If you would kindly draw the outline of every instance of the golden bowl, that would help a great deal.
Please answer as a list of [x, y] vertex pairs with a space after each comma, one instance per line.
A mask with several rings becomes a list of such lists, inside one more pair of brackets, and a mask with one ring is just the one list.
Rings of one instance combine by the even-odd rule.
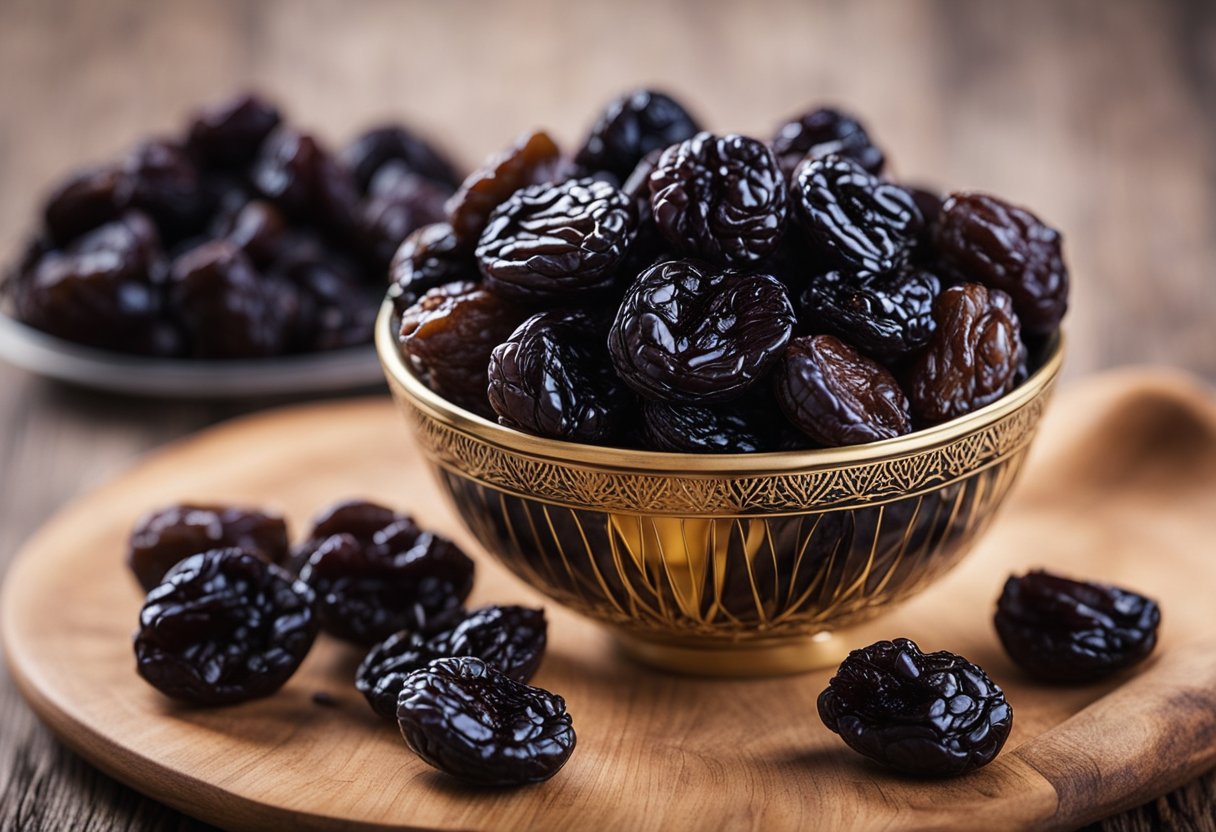
[[947, 423], [890, 440], [844, 448], [751, 454], [696, 455], [598, 447], [538, 437], [498, 425], [453, 405], [427, 388], [408, 368], [397, 347], [389, 302], [377, 320], [376, 345], [390, 388], [434, 474], [468, 528], [482, 545], [520, 578], [558, 602], [611, 627], [623, 648], [633, 657], [661, 669], [715, 675], [767, 675], [821, 668], [841, 658], [830, 633], [874, 616], [928, 586], [958, 562], [989, 523], [1018, 475], [1061, 366], [1063, 347], [1059, 338], [1048, 349], [1042, 365], [1025, 383], [995, 403]]

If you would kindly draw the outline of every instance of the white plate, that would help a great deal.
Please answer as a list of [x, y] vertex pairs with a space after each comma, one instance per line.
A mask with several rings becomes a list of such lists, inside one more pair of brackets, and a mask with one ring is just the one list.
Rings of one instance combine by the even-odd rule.
[[89, 388], [133, 395], [172, 398], [238, 398], [268, 395], [313, 394], [362, 389], [385, 383], [373, 344], [334, 351], [263, 359], [212, 361], [148, 358], [105, 351], [76, 344], [40, 332], [0, 313], [0, 359], [35, 374]]

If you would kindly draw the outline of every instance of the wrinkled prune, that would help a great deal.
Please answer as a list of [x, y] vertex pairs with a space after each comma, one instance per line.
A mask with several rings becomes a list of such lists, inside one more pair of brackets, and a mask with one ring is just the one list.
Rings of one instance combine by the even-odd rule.
[[819, 108], [807, 112], [783, 124], [777, 131], [772, 140], [772, 148], [788, 180], [803, 159], [817, 159], [832, 154], [852, 159], [868, 172], [876, 175], [881, 173], [885, 160], [883, 152], [872, 144], [869, 135], [857, 119], [851, 115], [832, 108]]
[[757, 261], [774, 252], [785, 229], [787, 210], [787, 185], [770, 150], [761, 142], [739, 135], [717, 136], [701, 133], [664, 151], [650, 177], [651, 207], [656, 225], [670, 244], [683, 253], [729, 264], [742, 264]]
[[828, 446], [841, 446], [884, 440], [907, 433], [911, 430], [908, 401], [894, 377], [880, 364], [863, 356], [851, 347], [830, 335], [794, 338], [786, 348], [776, 374], [777, 399], [784, 413], [793, 425], [821, 444]]
[[934, 424], [952, 419], [991, 403], [1012, 390], [1016, 380], [1021, 352], [1020, 327], [1009, 296], [1001, 291], [970, 283], [944, 289], [934, 302], [933, 312], [936, 328], [926, 347], [910, 371], [908, 393], [914, 416], [926, 424]]
[[782, 449], [786, 439], [774, 401], [762, 399], [760, 403], [741, 401], [715, 405], [674, 405], [648, 401], [642, 403], [642, 436], [648, 449], [667, 452], [688, 453], [739, 453], [762, 452]]
[[926, 344], [934, 329], [933, 302], [942, 289], [939, 279], [929, 272], [910, 270], [877, 275], [867, 280], [858, 280], [840, 272], [832, 272], [812, 278], [800, 298], [803, 319], [813, 331], [835, 335], [869, 356], [881, 361], [893, 361], [916, 351]]
[[1067, 309], [1069, 277], [1062, 255], [1060, 234], [1027, 210], [1011, 205], [995, 197], [977, 193], [952, 194], [944, 205], [934, 236], [934, 244], [939, 263], [956, 279], [981, 283], [1009, 294], [1020, 321], [1028, 333], [1047, 334], [1056, 328]]
[[390, 527], [405, 524], [407, 533], [416, 536], [421, 531], [409, 516], [379, 504], [361, 499], [348, 499], [339, 501], [325, 508], [313, 518], [311, 530], [303, 541], [292, 550], [290, 563], [293, 570], [298, 572], [322, 543], [331, 536], [345, 534], [352, 536], [360, 545], [367, 546], [371, 545], [376, 534]]
[[514, 192], [526, 186], [550, 181], [551, 174], [560, 159], [560, 150], [546, 133], [538, 131], [519, 137], [513, 145], [488, 159], [484, 165], [469, 175], [446, 204], [448, 220], [460, 246], [470, 251], [475, 247], [492, 212]]
[[245, 204], [216, 229], [218, 236], [225, 237], [243, 251], [256, 266], [263, 267], [269, 266], [279, 254], [285, 242], [286, 221], [272, 203], [264, 200], [251, 200]]
[[640, 275], [623, 299], [609, 335], [609, 349], [617, 372], [628, 385], [646, 397], [660, 401], [709, 403], [734, 399], [763, 376], [776, 361], [793, 331], [794, 313], [784, 286], [772, 276], [727, 270], [714, 270], [686, 260], [660, 262]]
[[429, 290], [418, 302], [403, 313], [399, 337], [403, 353], [411, 367], [432, 390], [457, 405], [491, 419], [496, 418], [487, 398], [488, 377], [487, 370], [492, 349], [506, 340], [525, 316], [524, 312], [499, 296], [467, 283], [453, 283]]
[[79, 236], [116, 218], [124, 206], [120, 191], [121, 171], [114, 167], [101, 167], [78, 171], [62, 182], [48, 197], [44, 212], [45, 225], [53, 241], [61, 246], [66, 245]]
[[446, 657], [442, 651], [437, 652], [431, 648], [430, 640], [421, 634], [410, 630], [402, 630], [390, 636], [370, 650], [357, 669], [355, 680], [356, 688], [366, 699], [374, 712], [387, 719], [395, 719], [398, 700], [407, 676], [435, 659]]
[[548, 780], [564, 766], [574, 749], [577, 738], [563, 698], [552, 693], [517, 682], [476, 657], [439, 658], [406, 678], [397, 709], [398, 724], [409, 747], [427, 763], [451, 775], [474, 784], [492, 786], [518, 785]]
[[149, 593], [140, 614], [140, 626], [134, 641], [138, 673], [166, 696], [200, 705], [226, 705], [268, 695], [279, 689], [297, 669], [311, 647], [317, 632], [313, 591], [281, 569], [252, 554], [230, 548], [196, 554], [178, 563], [166, 574], [163, 582]]
[[581, 442], [599, 442], [614, 436], [621, 427], [626, 393], [613, 371], [602, 340], [587, 337], [600, 329], [588, 313], [581, 311], [559, 311], [540, 312], [527, 319], [501, 344], [494, 348], [488, 366], [488, 399], [501, 424], [539, 435]]
[[201, 109], [195, 114], [188, 130], [187, 148], [210, 165], [221, 167], [240, 167], [252, 161], [256, 156], [262, 142], [281, 121], [281, 116], [273, 105], [253, 94], [243, 94]]
[[350, 241], [360, 223], [361, 201], [352, 174], [310, 135], [285, 125], [277, 128], [266, 138], [250, 171], [251, 180], [262, 195], [274, 202], [282, 211], [295, 219], [315, 222], [340, 242]]
[[145, 211], [155, 221], [163, 236], [177, 238], [187, 235], [202, 224], [210, 206], [210, 199], [197, 166], [185, 150], [173, 142], [162, 140], [151, 140], [139, 144], [126, 158], [118, 185], [116, 197], [120, 203]]
[[286, 524], [282, 516], [253, 509], [229, 506], [180, 504], [167, 507], [150, 513], [141, 518], [134, 527], [129, 540], [128, 565], [145, 591], [149, 591], [160, 583], [170, 568], [186, 557], [217, 548], [237, 548], [276, 564], [282, 564], [288, 554], [288, 536]]
[[604, 288], [614, 280], [616, 266], [621, 262], [633, 239], [637, 221], [629, 197], [609, 184], [591, 179], [573, 179], [560, 184], [527, 187], [515, 192], [492, 213], [476, 247], [476, 255], [488, 289], [517, 301], [546, 301], [568, 298], [586, 290]]
[[981, 767], [995, 759], [1012, 728], [1013, 712], [1002, 691], [979, 667], [950, 652], [922, 653], [915, 643], [904, 638], [881, 642], [850, 652], [818, 699], [818, 712], [824, 724], [858, 753], [905, 773], [926, 776], [956, 776]]
[[893, 270], [906, 262], [923, 222], [912, 196], [899, 186], [882, 181], [848, 158], [831, 155], [803, 162], [796, 170], [791, 190], [791, 200], [794, 217], [817, 254], [844, 268], [867, 273], [879, 273]]
[[362, 230], [364, 243], [372, 260], [380, 269], [389, 264], [397, 249], [408, 235], [420, 227], [440, 222], [444, 217], [444, 203], [450, 194], [450, 190], [434, 181], [409, 172], [394, 162], [383, 166], [373, 180], [371, 192], [362, 210]]
[[1154, 601], [1134, 592], [1110, 585], [1072, 580], [1040, 570], [1009, 578], [999, 599], [994, 621], [999, 636], [1010, 657], [1027, 672], [1046, 681], [1068, 683], [1094, 681], [1146, 659], [1156, 645], [1161, 612]]
[[423, 226], [407, 236], [393, 256], [389, 269], [391, 285], [389, 293], [399, 314], [417, 302], [427, 291], [449, 283], [463, 282], [470, 283], [480, 279], [475, 260], [459, 246], [450, 225], [445, 222]]
[[433, 146], [418, 135], [401, 125], [385, 125], [370, 129], [361, 134], [342, 150], [342, 160], [354, 175], [360, 189], [367, 192], [376, 173], [389, 162], [401, 163], [411, 172], [447, 187], [454, 188], [460, 183], [460, 178], [451, 162]]
[[626, 94], [610, 102], [595, 123], [575, 158], [575, 162], [586, 172], [607, 171], [623, 182], [645, 155], [690, 138], [700, 131], [698, 123], [678, 102], [663, 93], [641, 89]]

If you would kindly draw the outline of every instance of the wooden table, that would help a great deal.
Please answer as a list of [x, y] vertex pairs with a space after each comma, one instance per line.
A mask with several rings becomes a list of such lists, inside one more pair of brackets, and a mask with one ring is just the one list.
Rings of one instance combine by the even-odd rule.
[[[767, 135], [777, 121], [811, 102], [839, 101], [860, 112], [904, 179], [993, 191], [1028, 205], [1065, 231], [1075, 286], [1068, 376], [1128, 362], [1170, 362], [1216, 381], [1216, 5], [1206, 0], [1058, 2], [674, 2], [621, 0], [600, 4], [537, 0], [514, 4], [399, 2], [258, 2], [2, 0], [0, 18], [0, 252], [13, 252], [44, 189], [71, 163], [110, 158], [143, 133], [175, 130], [191, 105], [251, 85], [280, 100], [294, 120], [337, 142], [378, 117], [401, 117], [423, 126], [469, 163], [523, 129], [544, 124], [572, 144], [604, 101], [630, 84], [658, 83], [681, 94], [712, 128]], [[127, 466], [140, 452], [220, 419], [271, 404], [156, 403], [68, 390], [0, 365], [0, 565], [57, 507]], [[0, 669], [0, 829], [199, 829], [204, 827], [104, 777], [63, 747], [35, 720]], [[1100, 825], [1106, 830], [1216, 829], [1216, 775]]]

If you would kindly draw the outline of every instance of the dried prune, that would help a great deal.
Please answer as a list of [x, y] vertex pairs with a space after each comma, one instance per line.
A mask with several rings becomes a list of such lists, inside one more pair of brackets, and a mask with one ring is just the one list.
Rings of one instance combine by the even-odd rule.
[[371, 546], [376, 534], [388, 528], [404, 524], [406, 533], [415, 537], [421, 531], [409, 516], [395, 510], [373, 502], [361, 499], [349, 499], [339, 501], [325, 508], [313, 518], [311, 530], [302, 542], [292, 549], [290, 567], [297, 572], [306, 564], [311, 556], [323, 542], [332, 536], [340, 534], [350, 535], [362, 546]]
[[129, 540], [128, 565], [146, 592], [158, 585], [171, 567], [186, 557], [213, 549], [224, 548], [237, 548], [279, 565], [286, 559], [288, 551], [288, 535], [285, 521], [281, 515], [243, 507], [210, 505], [181, 504], [166, 507], [142, 516], [133, 529]]
[[203, 183], [199, 170], [190, 156], [183, 148], [173, 142], [162, 140], [149, 140], [138, 145], [126, 158], [117, 188], [116, 197], [120, 203], [145, 211], [155, 222], [163, 235], [169, 238], [181, 238], [201, 227], [210, 208], [210, 195]]
[[200, 705], [226, 705], [268, 695], [279, 689], [297, 669], [313, 644], [317, 631], [313, 591], [280, 568], [240, 549], [226, 548], [196, 554], [178, 563], [166, 574], [163, 582], [149, 593], [141, 611], [134, 646], [138, 672], [148, 682], [169, 697]]
[[842, 446], [883, 440], [907, 433], [911, 430], [908, 401], [895, 379], [887, 369], [831, 335], [794, 338], [786, 348], [776, 374], [777, 399], [784, 413], [793, 425], [821, 444], [828, 446]]
[[839, 110], [825, 107], [811, 110], [783, 124], [772, 138], [772, 148], [786, 176], [790, 178], [797, 167], [804, 159], [817, 159], [832, 154], [850, 158], [871, 174], [880, 174], [885, 162], [884, 153], [872, 144], [868, 133], [855, 117]]
[[520, 785], [548, 780], [564, 766], [574, 749], [577, 738], [563, 698], [552, 693], [517, 682], [476, 657], [439, 658], [406, 677], [397, 708], [398, 725], [409, 747], [427, 763], [451, 775], [474, 784], [490, 786]]
[[310, 221], [319, 225], [336, 239], [344, 242], [352, 239], [360, 224], [361, 200], [352, 174], [340, 163], [312, 136], [294, 128], [284, 125], [275, 129], [264, 141], [250, 171], [251, 180], [262, 195], [274, 202], [282, 211], [294, 219]]
[[812, 278], [800, 298], [802, 318], [812, 331], [835, 335], [871, 357], [884, 362], [892, 361], [915, 352], [927, 343], [935, 327], [932, 312], [933, 302], [942, 289], [939, 279], [931, 273], [921, 270], [906, 270], [874, 276], [866, 280], [860, 280], [840, 272], [832, 272]]
[[488, 159], [483, 165], [468, 176], [446, 204], [448, 219], [459, 245], [469, 251], [475, 247], [492, 212], [514, 192], [526, 186], [551, 181], [551, 175], [560, 158], [560, 151], [552, 139], [544, 132], [538, 131], [518, 137], [514, 144]]
[[1034, 676], [1050, 682], [1075, 683], [1094, 681], [1140, 662], [1150, 654], [1156, 645], [1161, 610], [1153, 600], [1126, 589], [1099, 583], [1076, 581], [1040, 570], [1008, 578], [998, 604], [994, 620], [997, 632], [1008, 654], [1022, 668]]
[[913, 641], [901, 638], [893, 641], [880, 641], [849, 654], [818, 699], [818, 712], [824, 724], [858, 753], [903, 772], [923, 776], [955, 776], [977, 769], [994, 760], [1012, 728], [1013, 712], [1002, 691], [982, 669], [958, 655], [943, 651], [924, 654]]
[[707, 132], [665, 149], [649, 178], [653, 217], [664, 238], [681, 253], [729, 264], [742, 264], [757, 261], [773, 253], [785, 229], [787, 210], [787, 185], [770, 150], [761, 142], [739, 135], [715, 136]]
[[445, 284], [459, 282], [475, 282], [481, 278], [475, 260], [459, 246], [450, 225], [445, 222], [423, 226], [407, 236], [393, 256], [389, 269], [390, 287], [389, 294], [399, 314], [416, 303], [424, 293]]
[[209, 165], [220, 167], [240, 167], [252, 161], [256, 156], [262, 142], [281, 121], [280, 113], [273, 105], [257, 96], [246, 93], [201, 109], [195, 114], [188, 130], [187, 148]]
[[445, 657], [444, 653], [433, 651], [427, 638], [422, 634], [409, 630], [402, 630], [390, 636], [370, 650], [357, 669], [355, 679], [356, 688], [366, 699], [374, 712], [387, 719], [395, 719], [398, 700], [407, 676], [435, 659]]
[[264, 200], [252, 200], [247, 202], [226, 221], [216, 228], [219, 236], [225, 237], [237, 246], [259, 267], [269, 266], [279, 254], [285, 242], [286, 221], [272, 203]]
[[450, 190], [434, 181], [408, 171], [394, 162], [384, 165], [374, 178], [369, 197], [362, 208], [362, 233], [365, 246], [373, 263], [381, 269], [387, 265], [405, 238], [417, 228], [440, 222], [444, 217], [444, 203], [450, 194]]
[[352, 171], [361, 191], [367, 192], [376, 173], [389, 162], [401, 163], [411, 172], [452, 189], [460, 184], [460, 179], [453, 164], [432, 145], [415, 133], [401, 125], [383, 125], [368, 130], [361, 134], [344, 148], [341, 155], [343, 163]]
[[487, 398], [488, 375], [487, 370], [492, 349], [507, 339], [526, 314], [504, 298], [467, 283], [452, 283], [429, 290], [418, 302], [403, 312], [399, 337], [403, 353], [414, 372], [434, 391], [454, 404], [491, 419], [496, 418]]
[[690, 138], [701, 131], [697, 121], [677, 102], [668, 95], [640, 88], [611, 101], [598, 118], [575, 158], [575, 162], [586, 172], [607, 171], [623, 181], [645, 155]]
[[116, 218], [124, 207], [123, 199], [120, 195], [121, 170], [114, 167], [100, 167], [78, 171], [62, 182], [48, 197], [44, 212], [45, 226], [52, 240], [62, 247], [81, 235]]
[[907, 389], [914, 417], [926, 424], [934, 424], [952, 419], [991, 403], [1012, 390], [1016, 380], [1021, 352], [1020, 327], [1009, 296], [1001, 291], [970, 283], [944, 289], [934, 302], [933, 312], [936, 328], [926, 347], [911, 369]]
[[748, 402], [733, 402], [715, 405], [675, 405], [647, 401], [642, 403], [642, 436], [647, 448], [658, 451], [684, 453], [745, 453], [777, 450], [780, 428], [771, 409]]
[[640, 275], [624, 297], [609, 334], [609, 349], [617, 372], [628, 385], [646, 397], [661, 401], [709, 403], [734, 399], [761, 378], [775, 362], [790, 337], [794, 324], [793, 310], [785, 287], [772, 276], [709, 268], [690, 261], [675, 260], [658, 263]]
[[599, 328], [587, 312], [558, 310], [538, 313], [527, 319], [501, 344], [494, 348], [488, 366], [488, 400], [502, 424], [539, 435], [581, 442], [600, 442], [614, 436], [621, 427], [626, 393], [613, 371], [602, 340], [587, 338]]
[[934, 246], [939, 262], [954, 279], [977, 282], [1006, 293], [1013, 299], [1014, 308], [1026, 332], [1045, 334], [1055, 330], [1067, 309], [1070, 276], [1063, 260], [1060, 233], [1026, 210], [1009, 204], [995, 197], [978, 193], [952, 194], [944, 205], [934, 235]]
[[906, 262], [923, 222], [912, 196], [899, 186], [880, 180], [851, 159], [834, 155], [805, 161], [796, 170], [791, 190], [792, 211], [806, 238], [817, 254], [846, 269], [869, 273], [879, 273], [893, 270]]
[[528, 302], [565, 299], [584, 291], [606, 287], [614, 280], [616, 269], [634, 238], [637, 220], [629, 197], [609, 184], [591, 179], [574, 179], [555, 185], [530, 186], [516, 191], [492, 212], [475, 251], [487, 288], [510, 299]]

